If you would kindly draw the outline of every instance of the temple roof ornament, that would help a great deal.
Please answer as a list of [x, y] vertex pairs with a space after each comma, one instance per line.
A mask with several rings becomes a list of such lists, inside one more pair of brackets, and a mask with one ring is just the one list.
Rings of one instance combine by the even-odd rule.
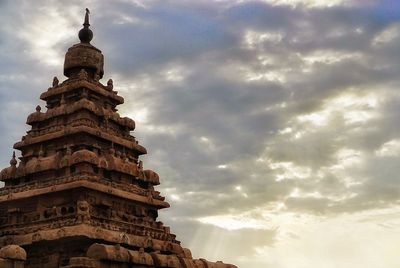
[[59, 85], [59, 81], [57, 77], [55, 76], [53, 79], [52, 87], [53, 85], [53, 87], [57, 87]]
[[84, 21], [83, 25], [84, 27], [80, 30], [78, 35], [81, 42], [84, 43], [90, 43], [93, 37], [93, 33], [89, 28], [90, 24], [89, 23], [89, 16], [90, 12], [88, 8], [86, 8], [86, 12]]
[[64, 75], [70, 78], [77, 78], [80, 71], [83, 69], [88, 73], [88, 77], [93, 80], [97, 81], [103, 77], [104, 71], [103, 67], [104, 65], [104, 57], [100, 50], [89, 43], [93, 37], [93, 32], [89, 28], [89, 11], [90, 10], [86, 9], [85, 19], [83, 25], [84, 27], [79, 31], [78, 36], [81, 42], [70, 47], [67, 52], [65, 56], [64, 67]]

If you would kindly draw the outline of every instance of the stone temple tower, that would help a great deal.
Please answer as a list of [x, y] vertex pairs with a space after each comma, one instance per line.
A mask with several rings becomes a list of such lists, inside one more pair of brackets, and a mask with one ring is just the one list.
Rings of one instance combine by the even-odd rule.
[[83, 26], [79, 33], [80, 42], [69, 48], [65, 56], [64, 75], [68, 78], [61, 83], [55, 76], [51, 87], [39, 97], [46, 102], [46, 110], [37, 105], [36, 111], [28, 116], [27, 121], [31, 128], [13, 148], [22, 152], [18, 162], [14, 152], [9, 166], [1, 171], [0, 178], [6, 185], [0, 189], [0, 268], [15, 267], [37, 268], [80, 267], [106, 268], [133, 267], [145, 267], [232, 268], [237, 266], [193, 258], [189, 249], [183, 248], [170, 229], [157, 219], [159, 210], [170, 206], [155, 188], [159, 183], [159, 176], [153, 170], [145, 170], [139, 156], [148, 153], [130, 133], [135, 129], [135, 123], [132, 119], [118, 115], [116, 107], [125, 101], [114, 89], [111, 78], [105, 86], [99, 81], [103, 76], [103, 53], [91, 44], [93, 34], [89, 27], [89, 13], [87, 9]]

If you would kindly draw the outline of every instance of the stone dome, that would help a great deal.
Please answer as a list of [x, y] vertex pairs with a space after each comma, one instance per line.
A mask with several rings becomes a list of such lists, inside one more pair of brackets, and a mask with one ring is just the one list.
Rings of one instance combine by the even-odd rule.
[[4, 180], [9, 179], [13, 177], [17, 169], [16, 168], [16, 167], [11, 166], [6, 168], [5, 167], [2, 171], [1, 169], [0, 176], [0, 180]]
[[64, 76], [70, 77], [78, 74], [81, 69], [85, 70], [90, 74], [94, 75], [95, 74], [102, 78], [104, 74], [104, 57], [100, 50], [88, 43], [80, 43], [76, 44], [69, 48], [65, 56], [64, 67]]
[[86, 149], [81, 149], [83, 150], [79, 150], [73, 153], [71, 157], [71, 161], [73, 164], [81, 162], [86, 162], [90, 163], [95, 164], [97, 165], [99, 160], [97, 154], [91, 151]]
[[21, 247], [17, 245], [7, 245], [9, 246], [5, 246], [0, 249], [0, 258], [16, 260], [25, 261], [27, 257], [26, 251]]

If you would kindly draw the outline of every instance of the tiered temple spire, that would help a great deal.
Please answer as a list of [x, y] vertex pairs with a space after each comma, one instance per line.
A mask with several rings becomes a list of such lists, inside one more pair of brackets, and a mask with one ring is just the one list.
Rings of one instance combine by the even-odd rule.
[[235, 267], [221, 262], [212, 263], [203, 259], [193, 259], [189, 250], [182, 247], [170, 229], [158, 220], [158, 210], [170, 206], [155, 188], [159, 183], [159, 175], [151, 170], [145, 170], [139, 156], [148, 153], [130, 133], [136, 128], [132, 119], [118, 115], [116, 107], [125, 101], [116, 92], [111, 78], [105, 86], [98, 81], [103, 77], [104, 57], [100, 50], [90, 44], [93, 34], [89, 27], [89, 12], [87, 8], [83, 28], [79, 32], [80, 43], [73, 45], [65, 54], [64, 73], [67, 79], [61, 83], [56, 76], [53, 80], [52, 86], [39, 97], [46, 102], [46, 112], [37, 106], [36, 111], [28, 116], [27, 123], [32, 127], [13, 148], [21, 151], [19, 164], [14, 152], [9, 166], [1, 171], [0, 180], [5, 182], [5, 187], [0, 189], [0, 248], [0, 267], [15, 267], [6, 265], [23, 265], [24, 261], [27, 268], [88, 267]]

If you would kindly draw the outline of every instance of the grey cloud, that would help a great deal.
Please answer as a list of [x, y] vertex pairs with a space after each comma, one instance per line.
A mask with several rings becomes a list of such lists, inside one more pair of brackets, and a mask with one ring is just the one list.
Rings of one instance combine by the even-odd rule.
[[[291, 161], [314, 170], [335, 163], [334, 154], [343, 147], [353, 146], [362, 150], [375, 142], [374, 136], [383, 131], [356, 131], [343, 125], [343, 118], [338, 117], [333, 125], [315, 133], [309, 133], [297, 141], [291, 142], [274, 134], [278, 129], [295, 124], [292, 120], [294, 116], [319, 110], [326, 100], [349, 91], [349, 87], [357, 87], [367, 91], [376, 86], [386, 85], [393, 76], [391, 69], [380, 70], [369, 64], [380, 59], [370, 47], [371, 39], [380, 31], [391, 24], [391, 20], [381, 21], [378, 14], [366, 18], [365, 13], [371, 10], [361, 8], [354, 10], [341, 8], [303, 12], [285, 8], [276, 8], [258, 2], [233, 7], [221, 15], [225, 21], [233, 23], [228, 26], [231, 35], [236, 35], [236, 40], [240, 40], [246, 30], [257, 30], [261, 31], [282, 30], [285, 38], [276, 46], [266, 42], [256, 50], [250, 51], [239, 47], [240, 42], [231, 44], [236, 48], [221, 51], [218, 62], [225, 62], [224, 59], [234, 59], [239, 64], [263, 71], [256, 58], [261, 54], [270, 53], [281, 61], [265, 67], [265, 71], [285, 67], [291, 68], [286, 84], [241, 82], [235, 73], [231, 73], [231, 82], [217, 72], [218, 65], [193, 60], [192, 56], [178, 57], [183, 64], [187, 63], [192, 72], [181, 86], [166, 86], [161, 79], [155, 87], [160, 89], [150, 94], [138, 94], [150, 98], [156, 98], [156, 101], [148, 101], [151, 113], [149, 118], [154, 125], [179, 126], [181, 132], [170, 137], [166, 134], [144, 134], [145, 143], [153, 144], [172, 152], [189, 152], [183, 156], [179, 154], [165, 154], [157, 163], [165, 163], [183, 176], [168, 179], [167, 185], [186, 184], [180, 189], [194, 189], [211, 197], [214, 192], [227, 192], [233, 197], [214, 201], [215, 205], [208, 212], [220, 213], [236, 203], [232, 188], [240, 184], [247, 185], [251, 201], [239, 200], [239, 207], [245, 208], [275, 200], [283, 200], [295, 186], [312, 192], [316, 190], [328, 194], [327, 185], [334, 183], [335, 187], [330, 190], [345, 191], [344, 183], [333, 175], [328, 182], [320, 183], [312, 178], [305, 182], [275, 183], [275, 172], [268, 169], [264, 170], [248, 162], [255, 161], [269, 145], [274, 150], [266, 150], [267, 156], [277, 161]], [[296, 53], [309, 53], [316, 49], [327, 49], [343, 53], [358, 52], [362, 58], [358, 60], [344, 60], [334, 64], [317, 63], [312, 66], [311, 73], [304, 74], [301, 68], [305, 66]], [[193, 136], [206, 136], [217, 142], [216, 151], [207, 153], [199, 149]], [[318, 203], [320, 211], [328, 211], [333, 201], [308, 200], [304, 202], [301, 209], [315, 211], [313, 203]], [[215, 166], [222, 163], [219, 159], [236, 167], [235, 171], [215, 172]], [[287, 108], [259, 112], [273, 103], [287, 102]], [[262, 179], [255, 180], [249, 179], [252, 172]], [[273, 11], [282, 16], [263, 16]], [[331, 35], [334, 30], [344, 31], [337, 36]], [[306, 23], [301, 26], [293, 25], [293, 21]], [[181, 171], [185, 166], [190, 166], [190, 172]], [[359, 27], [364, 30], [362, 34], [354, 32]], [[246, 22], [243, 18], [251, 14], [252, 18]], [[153, 69], [152, 77], [157, 77], [157, 69]], [[276, 193], [265, 189], [269, 188], [278, 189]], [[278, 23], [268, 23], [267, 19], [278, 21]], [[293, 43], [295, 36], [301, 42]], [[301, 208], [291, 205], [292, 210]], [[299, 19], [288, 19], [292, 15]]]

